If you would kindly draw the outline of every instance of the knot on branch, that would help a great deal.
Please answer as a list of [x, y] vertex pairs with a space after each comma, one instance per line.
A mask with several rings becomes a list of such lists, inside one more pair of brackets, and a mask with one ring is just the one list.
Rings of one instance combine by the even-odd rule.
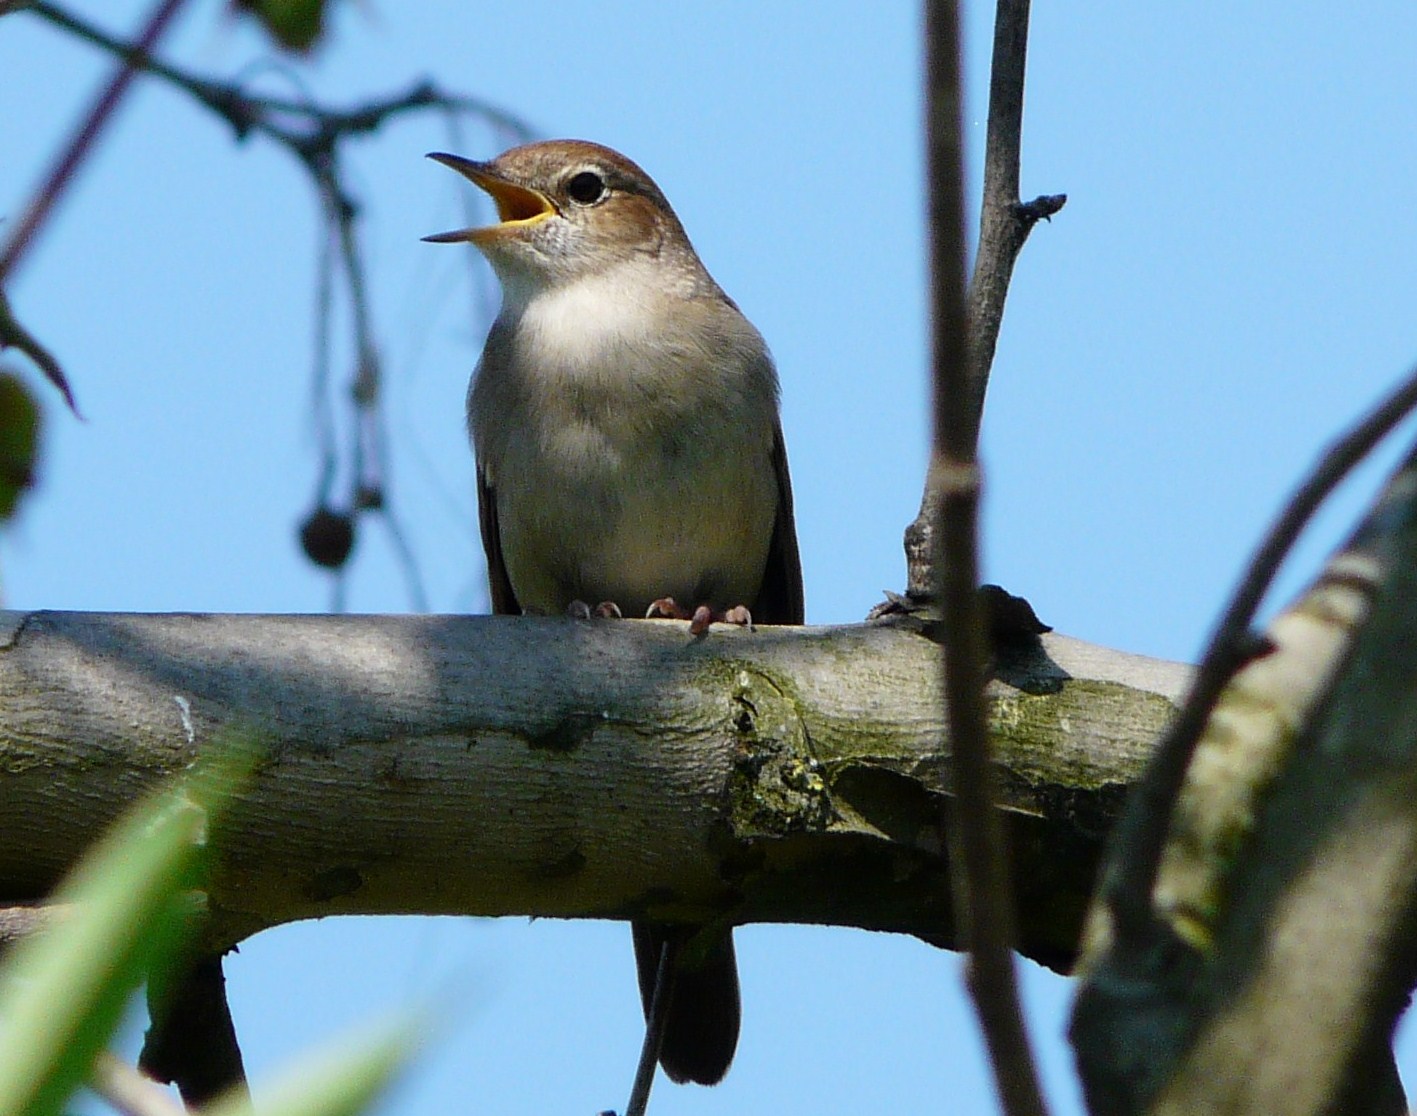
[[1055, 195], [1042, 195], [1028, 202], [1018, 202], [1014, 207], [1014, 216], [1023, 224], [1025, 229], [1029, 229], [1040, 220], [1050, 220], [1067, 202], [1067, 194], [1057, 194]]
[[743, 839], [825, 829], [838, 817], [821, 762], [813, 755], [810, 740], [793, 699], [772, 678], [754, 668], [741, 667], [735, 676], [734, 700], [737, 708], [733, 724], [738, 744], [730, 787], [732, 807], [730, 821], [735, 838]]

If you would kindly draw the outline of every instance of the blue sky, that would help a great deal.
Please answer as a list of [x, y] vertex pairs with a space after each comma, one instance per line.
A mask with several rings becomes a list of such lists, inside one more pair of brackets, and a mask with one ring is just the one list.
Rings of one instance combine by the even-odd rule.
[[[985, 416], [986, 575], [1027, 596], [1059, 631], [1137, 653], [1192, 659], [1265, 523], [1321, 448], [1417, 360], [1417, 112], [1417, 8], [1392, 0], [1352, 18], [1333, 6], [1040, 5], [1033, 15], [1023, 164], [1024, 194], [1067, 192], [1067, 208], [1033, 235], [1016, 272]], [[295, 80], [340, 103], [403, 88], [419, 75], [517, 111], [543, 134], [596, 139], [640, 161], [671, 198], [709, 269], [765, 334], [779, 363], [811, 622], [851, 622], [903, 579], [900, 534], [917, 507], [926, 452], [926, 345], [919, 21], [913, 4], [763, 3], [470, 6], [346, 4], [326, 50], [292, 76], [214, 3], [191, 4], [164, 53], [211, 74], [257, 73], [265, 88], [289, 93]], [[17, 313], [66, 363], [87, 420], [78, 423], [50, 401], [40, 492], [0, 540], [0, 572], [7, 606], [111, 610], [322, 611], [333, 593], [293, 546], [294, 525], [309, 507], [317, 463], [308, 406], [315, 229], [313, 197], [288, 157], [258, 139], [241, 146], [171, 89], [141, 83], [9, 291]], [[624, 1105], [640, 1026], [626, 929], [618, 924], [453, 920], [326, 921], [265, 933], [228, 962], [232, 1008], [256, 1080], [294, 1050], [387, 1006], [455, 989], [459, 1008], [385, 1111], [588, 1112]], [[746, 1018], [737, 1066], [718, 1090], [657, 1087], [656, 1113], [921, 1111], [949, 1097], [960, 1111], [988, 1111], [992, 1102], [953, 956], [892, 936], [795, 927], [747, 927], [739, 935]], [[361, 199], [388, 402], [392, 495], [437, 612], [485, 609], [461, 399], [486, 326], [487, 288], [470, 286], [462, 253], [417, 238], [462, 223], [456, 177], [422, 157], [441, 148], [487, 158], [502, 144], [473, 122], [456, 138], [432, 118], [404, 120], [351, 150], [350, 180]], [[13, 218], [109, 63], [23, 13], [0, 20], [0, 214]], [[386, 536], [368, 526], [344, 588], [350, 610], [383, 613], [412, 607]], [[1060, 1038], [1068, 985], [1028, 970], [1025, 982], [1059, 1112], [1079, 1111]], [[1350, 525], [1381, 469], [1369, 469], [1321, 520], [1286, 573], [1278, 597], [1291, 596]], [[982, 145], [990, 10], [968, 10], [969, 136]], [[115, 31], [133, 27], [146, 3], [73, 4]]]

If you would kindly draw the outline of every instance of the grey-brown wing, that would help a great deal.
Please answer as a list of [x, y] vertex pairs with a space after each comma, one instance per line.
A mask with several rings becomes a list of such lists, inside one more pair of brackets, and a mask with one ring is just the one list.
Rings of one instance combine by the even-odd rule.
[[805, 611], [801, 567], [795, 527], [791, 486], [784, 441], [780, 423], [775, 426], [772, 460], [778, 486], [778, 509], [761, 588], [751, 608], [754, 623], [799, 625], [804, 623]]
[[485, 553], [492, 612], [501, 615], [520, 615], [522, 611], [509, 580], [502, 553], [494, 489], [487, 483], [484, 471], [479, 467], [477, 471], [477, 489], [480, 530]]

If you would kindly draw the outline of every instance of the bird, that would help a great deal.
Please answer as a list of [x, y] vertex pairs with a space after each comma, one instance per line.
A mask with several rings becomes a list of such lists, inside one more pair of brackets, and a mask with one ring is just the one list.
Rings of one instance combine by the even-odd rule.
[[[466, 415], [475, 459], [480, 528], [494, 613], [592, 617], [655, 616], [688, 619], [695, 638], [715, 623], [803, 624], [804, 596], [775, 364], [760, 333], [708, 273], [664, 193], [636, 163], [605, 146], [581, 140], [551, 140], [519, 145], [488, 161], [430, 153], [489, 194], [499, 215], [495, 224], [425, 237], [437, 243], [472, 242], [486, 258], [500, 282], [502, 301], [469, 386]], [[741, 1009], [732, 930], [711, 931], [707, 946], [694, 929], [640, 920], [632, 924], [641, 998], [648, 1022], [661, 951], [674, 967], [658, 1060], [671, 1081], [716, 1085], [727, 1073], [737, 1048]]]

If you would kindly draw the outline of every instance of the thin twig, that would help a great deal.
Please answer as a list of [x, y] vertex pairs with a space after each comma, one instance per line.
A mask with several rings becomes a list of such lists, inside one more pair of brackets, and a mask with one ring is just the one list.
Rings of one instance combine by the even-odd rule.
[[[241, 85], [192, 74], [152, 56], [147, 44], [128, 44], [47, 0], [34, 0], [34, 14], [122, 60], [129, 71], [142, 70], [181, 90], [227, 122], [240, 140], [256, 133], [272, 140], [296, 158], [310, 176], [321, 199], [332, 251], [336, 251], [351, 307], [356, 365], [351, 392], [357, 412], [352, 432], [352, 478], [356, 491], [348, 502], [351, 513], [366, 509], [383, 515], [393, 537], [411, 597], [419, 604], [425, 602], [421, 578], [393, 514], [385, 486], [384, 446], [377, 414], [382, 402], [378, 355], [356, 225], [358, 207], [339, 177], [341, 144], [347, 137], [371, 133], [395, 115], [430, 108], [447, 113], [476, 112], [499, 129], [527, 139], [531, 129], [516, 116], [480, 100], [444, 94], [428, 81], [420, 81], [404, 92], [343, 109], [322, 105], [309, 98], [294, 98], [252, 93]], [[332, 308], [329, 260], [322, 252], [319, 279], [314, 423], [321, 456], [317, 485], [319, 507], [329, 505], [329, 489], [336, 472], [332, 420], [326, 394]], [[342, 599], [342, 587], [336, 586], [337, 600]]]
[[[79, 167], [117, 108], [140, 66], [179, 10], [185, 0], [161, 0], [136, 41], [130, 57], [125, 59], [93, 104], [88, 114], [37, 189], [0, 252], [0, 287], [17, 266], [50, 212], [71, 183]], [[0, 348], [7, 344], [18, 344], [30, 354], [46, 377], [60, 392], [72, 412], [78, 413], [73, 391], [60, 365], [37, 342], [26, 348], [23, 339], [31, 340], [21, 329], [22, 339], [19, 343], [12, 337], [0, 337]], [[5, 306], [3, 318], [18, 329]]]
[[427, 601], [417, 560], [402, 531], [388, 496], [382, 422], [383, 383], [382, 364], [375, 337], [356, 225], [358, 208], [342, 187], [338, 174], [337, 149], [325, 151], [316, 145], [311, 157], [311, 168], [324, 198], [327, 220], [337, 234], [338, 254], [349, 292], [355, 338], [356, 370], [350, 396], [354, 411], [352, 472], [356, 489], [350, 512], [375, 511], [381, 516], [395, 546], [396, 561], [401, 568], [414, 610], [427, 611]]
[[379, 509], [381, 519], [393, 546], [396, 560], [402, 569], [409, 597], [409, 606], [416, 614], [429, 611], [428, 596], [413, 548], [408, 539], [399, 517], [391, 506], [385, 503]]
[[328, 507], [336, 473], [335, 420], [332, 410], [329, 386], [331, 370], [331, 326], [333, 319], [333, 284], [335, 252], [335, 239], [329, 226], [324, 224], [320, 229], [316, 271], [315, 330], [313, 361], [311, 376], [311, 405], [320, 464], [316, 487], [316, 507]]
[[444, 93], [427, 81], [417, 82], [410, 90], [347, 109], [338, 109], [305, 99], [251, 93], [240, 85], [194, 75], [150, 56], [141, 57], [133, 46], [47, 0], [32, 0], [28, 9], [45, 20], [124, 60], [139, 59], [139, 68], [179, 88], [223, 116], [243, 136], [253, 129], [268, 130], [280, 116], [292, 117], [340, 134], [375, 131], [390, 115], [428, 107], [477, 114], [495, 125], [523, 138], [532, 133], [527, 123], [505, 109], [481, 99]]
[[966, 413], [978, 438], [986, 391], [1013, 267], [1028, 234], [1039, 219], [1051, 217], [1066, 202], [1066, 195], [1054, 195], [1023, 204], [1019, 194], [1021, 140], [1030, 0], [998, 0], [992, 57], [979, 248], [969, 293], [969, 348], [970, 386]]
[[[928, 180], [931, 185], [931, 262], [934, 389], [934, 496], [938, 499], [936, 565], [944, 631], [944, 689], [955, 793], [948, 823], [955, 908], [970, 949], [969, 980], [1004, 1111], [1011, 1116], [1041, 1116], [1045, 1108], [1020, 1009], [1013, 954], [1014, 920], [999, 813], [994, 808], [993, 777], [983, 699], [986, 641], [978, 591], [977, 545], [980, 480], [976, 458], [977, 420], [969, 411], [973, 322], [966, 318], [964, 270], [963, 142], [958, 11], [956, 0], [931, 0], [926, 14]], [[1001, 82], [1017, 83], [1007, 94], [1021, 101], [1022, 60], [999, 67], [997, 48], [991, 104]], [[1026, 33], [1027, 2], [1011, 4]], [[1005, 20], [1010, 0], [1001, 0], [998, 19]], [[1014, 48], [1020, 51], [1023, 34], [1014, 32]]]
[[1417, 367], [1392, 394], [1329, 448], [1266, 534], [1211, 639], [1185, 704], [1154, 752], [1146, 774], [1132, 792], [1114, 841], [1115, 857], [1106, 898], [1113, 913], [1116, 941], [1120, 944], [1150, 942], [1152, 928], [1151, 897], [1169, 829], [1171, 813], [1193, 755], [1223, 689], [1248, 655], [1250, 624], [1281, 565], [1314, 513], [1351, 471], [1417, 406]]
[[69, 185], [77, 169], [111, 117], [146, 58], [183, 4], [185, 0], [162, 0], [148, 20], [129, 53], [94, 103], [86, 118], [33, 196], [0, 253], [0, 284], [4, 283], [16, 266], [47, 215]]
[[[1066, 203], [1066, 194], [1046, 195], [1024, 204], [1018, 197], [1024, 79], [1029, 11], [1029, 0], [1000, 0], [997, 7], [991, 78], [979, 244], [968, 294], [968, 384], [951, 403], [951, 419], [966, 426], [971, 440], [977, 442], [987, 387], [1015, 261], [1035, 224], [1054, 215]], [[932, 462], [920, 513], [906, 531], [907, 599], [918, 603], [933, 601], [938, 576], [934, 569], [939, 524], [935, 516], [944, 479]]]
[[670, 941], [667, 937], [661, 946], [642, 1048], [625, 1116], [645, 1116], [659, 1056], [663, 1042], [674, 979]]
[[71, 410], [78, 414], [75, 398], [62, 367], [56, 358], [16, 319], [4, 290], [0, 288], [0, 352], [11, 346], [28, 356], [50, 382], [60, 391]]

